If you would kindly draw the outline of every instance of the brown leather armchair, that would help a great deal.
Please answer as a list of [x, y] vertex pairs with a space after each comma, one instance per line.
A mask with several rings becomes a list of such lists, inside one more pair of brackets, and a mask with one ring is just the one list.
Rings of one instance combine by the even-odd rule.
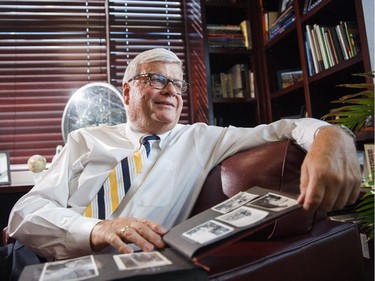
[[[278, 280], [299, 281], [314, 280], [319, 281], [338, 280], [342, 281], [365, 280], [362, 253], [360, 243], [359, 232], [354, 224], [338, 222], [327, 219], [315, 221], [313, 217], [302, 211], [285, 217], [256, 234], [240, 241], [212, 256], [202, 261], [210, 267], [209, 276], [211, 280], [232, 280], [273, 281]], [[207, 178], [204, 186], [193, 210], [192, 215], [196, 214], [224, 200], [240, 191], [245, 190], [253, 186], [258, 186], [293, 193], [299, 193], [299, 184], [300, 168], [305, 156], [305, 151], [289, 140], [284, 140], [240, 152], [228, 158], [213, 169]]]
[[[279, 220], [275, 223], [256, 234], [233, 244], [213, 256], [207, 257], [203, 262], [210, 267], [209, 276], [210, 280], [294, 281], [329, 281], [333, 280], [348, 281], [371, 280], [365, 278], [359, 233], [355, 224], [337, 222], [327, 219], [315, 221], [313, 217], [303, 212], [298, 212]], [[306, 152], [289, 140], [284, 140], [240, 152], [228, 158], [210, 172], [191, 215], [196, 214], [215, 205], [240, 191], [245, 190], [253, 186], [258, 186], [293, 193], [299, 193], [299, 184], [300, 168]], [[3, 236], [4, 243], [8, 242], [8, 233], [4, 229]]]

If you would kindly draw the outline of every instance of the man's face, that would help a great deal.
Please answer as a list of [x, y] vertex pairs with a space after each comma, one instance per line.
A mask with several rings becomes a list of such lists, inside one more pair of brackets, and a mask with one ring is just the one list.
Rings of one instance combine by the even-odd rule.
[[[159, 134], [171, 130], [177, 123], [180, 117], [183, 105], [183, 100], [175, 88], [172, 83], [168, 83], [164, 89], [156, 89], [151, 87], [146, 78], [141, 78], [124, 84], [124, 99], [125, 103], [128, 107], [128, 118], [137, 128], [141, 132], [152, 134]], [[151, 73], [160, 74], [172, 80], [183, 80], [183, 75], [181, 67], [175, 63], [153, 62], [142, 65], [142, 66], [138, 74]]]

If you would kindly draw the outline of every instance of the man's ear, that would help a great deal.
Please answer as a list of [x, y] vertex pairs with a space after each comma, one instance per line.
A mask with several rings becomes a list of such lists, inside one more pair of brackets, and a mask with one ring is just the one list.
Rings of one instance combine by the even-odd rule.
[[130, 93], [129, 95], [130, 91], [130, 85], [128, 83], [124, 83], [123, 87], [123, 91], [124, 103], [127, 105], [129, 105], [129, 99]]

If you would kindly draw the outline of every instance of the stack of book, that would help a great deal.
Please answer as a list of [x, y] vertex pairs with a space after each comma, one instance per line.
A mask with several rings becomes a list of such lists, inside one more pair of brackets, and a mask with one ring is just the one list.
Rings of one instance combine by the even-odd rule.
[[305, 42], [309, 72], [310, 76], [318, 73], [333, 66], [338, 64], [343, 61], [354, 57], [360, 53], [359, 40], [359, 36], [357, 24], [353, 22], [341, 21], [340, 23], [334, 26], [322, 26], [317, 24], [311, 25], [306, 25], [306, 38]]
[[216, 73], [211, 76], [212, 90], [212, 96], [218, 98], [255, 98], [254, 81], [254, 77], [253, 73], [246, 64], [236, 64], [230, 68], [227, 72]]
[[269, 41], [279, 34], [280, 34], [292, 24], [295, 20], [295, 16], [294, 12], [293, 5], [289, 5], [280, 15], [272, 25], [268, 29], [268, 37]]
[[209, 47], [214, 48], [245, 48], [245, 39], [242, 31], [240, 25], [209, 24], [207, 27], [207, 31], [208, 43]]

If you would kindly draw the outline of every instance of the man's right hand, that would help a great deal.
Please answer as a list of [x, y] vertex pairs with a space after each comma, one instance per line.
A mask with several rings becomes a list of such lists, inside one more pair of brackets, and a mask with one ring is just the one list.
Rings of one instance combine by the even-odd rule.
[[168, 231], [158, 224], [150, 220], [126, 217], [121, 218], [116, 218], [112, 220], [104, 220], [98, 223], [92, 230], [90, 237], [90, 242], [92, 250], [96, 252], [100, 251], [109, 246], [113, 247], [121, 253], [130, 253], [134, 250], [127, 244], [132, 243], [138, 246], [142, 250], [147, 252], [153, 250], [155, 246], [162, 249], [165, 245], [161, 237]]

